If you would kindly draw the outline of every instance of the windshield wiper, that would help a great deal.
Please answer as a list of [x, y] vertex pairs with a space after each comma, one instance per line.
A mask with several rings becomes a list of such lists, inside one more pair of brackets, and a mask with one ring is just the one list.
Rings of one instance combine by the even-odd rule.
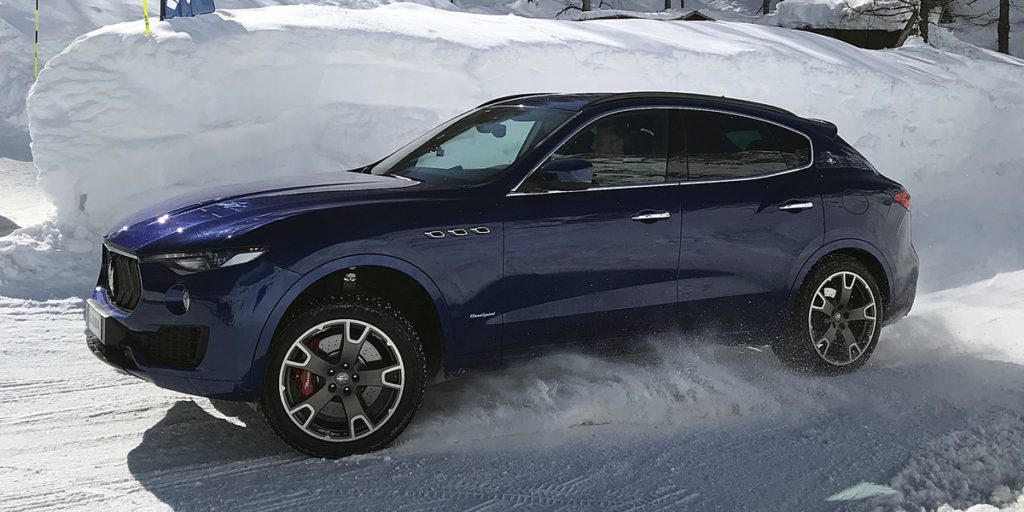
[[403, 180], [410, 181], [417, 183], [422, 183], [422, 180], [419, 180], [395, 174], [387, 174], [386, 176]]

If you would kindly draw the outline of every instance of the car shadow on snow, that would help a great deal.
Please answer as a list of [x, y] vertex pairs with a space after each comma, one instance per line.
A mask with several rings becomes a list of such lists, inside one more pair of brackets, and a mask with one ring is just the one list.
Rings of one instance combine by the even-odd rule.
[[[939, 351], [933, 341], [955, 336], [940, 322], [910, 317], [897, 330], [888, 330], [875, 361], [856, 374], [830, 379], [791, 375], [780, 368], [770, 353], [742, 348], [707, 347], [661, 350], [656, 358], [613, 359], [567, 355], [562, 363], [545, 361], [454, 380], [432, 387], [421, 411], [398, 444], [381, 452], [334, 461], [310, 459], [293, 452], [245, 405], [210, 412], [189, 399], [175, 403], [128, 456], [128, 469], [144, 488], [175, 509], [270, 508], [362, 501], [367, 508], [414, 510], [453, 509], [492, 504], [502, 508], [518, 503], [540, 509], [587, 510], [663, 509], [736, 510], [755, 508], [762, 510], [844, 510], [879, 504], [877, 500], [825, 501], [830, 497], [866, 482], [888, 485], [912, 455], [976, 417], [1013, 410], [1023, 401], [1024, 366]], [[928, 496], [937, 503], [907, 503], [902, 495], [885, 498], [883, 508], [916, 504], [933, 508], [987, 490], [942, 489]]]
[[245, 422], [245, 427], [214, 416], [191, 400], [182, 400], [175, 403], [161, 420], [146, 431], [141, 444], [129, 453], [127, 462], [131, 472], [136, 475], [158, 474], [168, 471], [202, 466], [223, 464], [227, 461], [251, 461], [263, 458], [290, 454], [289, 448], [278, 440], [272, 431], [260, 421], [259, 415], [249, 410], [232, 411], [228, 416], [236, 416]]

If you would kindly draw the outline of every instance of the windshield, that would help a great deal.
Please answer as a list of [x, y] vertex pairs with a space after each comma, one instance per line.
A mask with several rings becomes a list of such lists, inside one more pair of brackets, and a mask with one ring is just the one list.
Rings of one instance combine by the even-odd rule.
[[382, 161], [372, 169], [372, 174], [404, 177], [427, 182], [467, 186], [484, 182], [504, 171], [521, 156], [534, 147], [548, 134], [572, 116], [573, 112], [546, 108], [503, 106], [475, 110], [447, 122], [427, 133]]

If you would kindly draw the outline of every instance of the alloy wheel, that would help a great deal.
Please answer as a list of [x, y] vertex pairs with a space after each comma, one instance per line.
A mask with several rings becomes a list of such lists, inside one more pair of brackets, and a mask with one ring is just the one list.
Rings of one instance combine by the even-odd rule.
[[831, 275], [820, 284], [812, 297], [808, 314], [808, 327], [811, 340], [818, 355], [829, 364], [840, 366], [848, 365], [858, 360], [865, 353], [874, 337], [877, 321], [877, 305], [875, 296], [867, 282], [859, 274], [848, 271], [840, 271]]
[[394, 413], [401, 399], [406, 380], [405, 367], [396, 345], [381, 329], [369, 323], [352, 319], [342, 319], [324, 322], [310, 329], [293, 342], [286, 353], [279, 375], [280, 398], [289, 419], [306, 433], [318, 439], [334, 442], [348, 442], [366, 437], [383, 427]]

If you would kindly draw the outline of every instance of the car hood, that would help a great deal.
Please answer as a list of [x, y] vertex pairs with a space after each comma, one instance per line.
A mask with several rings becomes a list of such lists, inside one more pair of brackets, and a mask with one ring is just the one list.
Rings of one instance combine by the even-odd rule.
[[351, 172], [334, 172], [232, 185], [209, 189], [168, 200], [132, 215], [105, 237], [109, 243], [131, 251], [143, 251], [158, 242], [184, 247], [206, 247], [230, 245], [230, 240], [255, 228], [300, 212], [367, 200], [386, 192], [417, 185], [415, 181], [391, 177]]

